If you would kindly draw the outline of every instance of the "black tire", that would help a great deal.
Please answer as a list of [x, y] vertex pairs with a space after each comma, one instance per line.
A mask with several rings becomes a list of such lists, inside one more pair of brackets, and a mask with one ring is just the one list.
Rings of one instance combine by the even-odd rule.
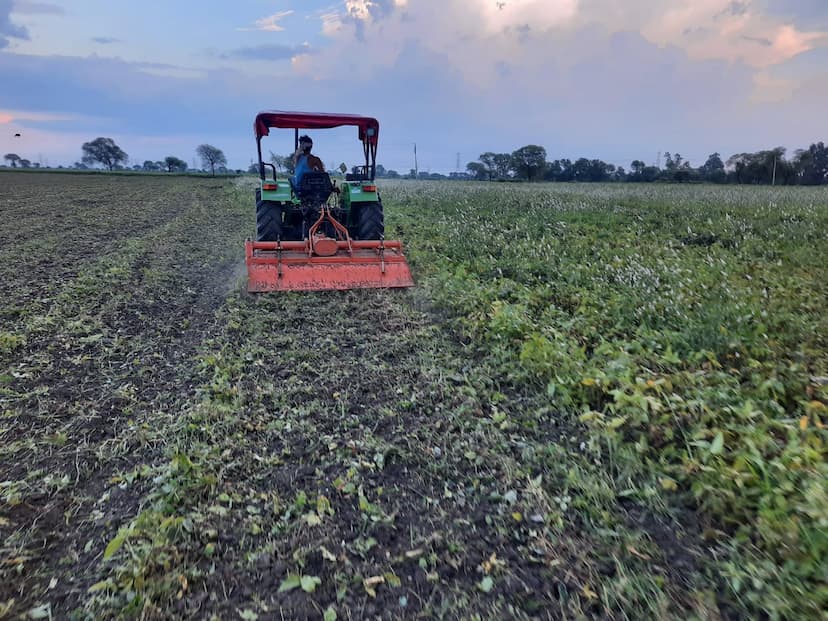
[[282, 238], [282, 208], [281, 204], [270, 201], [261, 201], [257, 201], [256, 222], [256, 235], [257, 241], [276, 241]]
[[360, 204], [357, 219], [357, 235], [359, 240], [378, 240], [384, 237], [384, 216], [381, 201], [374, 203], [364, 203]]

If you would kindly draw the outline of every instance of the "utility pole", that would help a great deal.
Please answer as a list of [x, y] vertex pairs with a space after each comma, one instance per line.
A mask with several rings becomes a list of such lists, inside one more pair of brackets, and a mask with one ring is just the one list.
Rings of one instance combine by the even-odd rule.
[[418, 172], [417, 151], [417, 146], [415, 142], [414, 144], [414, 162], [415, 178], [419, 178]]
[[657, 154], [656, 168], [660, 169], [661, 165], [661, 154], [660, 150]]
[[455, 172], [459, 173], [460, 171], [460, 166], [461, 154], [459, 151], [456, 156], [456, 170]]
[[775, 186], [777, 163], [778, 157], [776, 153], [774, 153], [773, 171], [772, 180], [772, 186]]

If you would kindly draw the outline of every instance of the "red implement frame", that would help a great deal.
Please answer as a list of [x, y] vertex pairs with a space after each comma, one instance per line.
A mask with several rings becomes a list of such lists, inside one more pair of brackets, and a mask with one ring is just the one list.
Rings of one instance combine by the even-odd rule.
[[[319, 218], [309, 231], [309, 239], [302, 241], [255, 242], [247, 239], [245, 247], [248, 276], [248, 292], [288, 291], [345, 290], [359, 288], [379, 288], [412, 287], [414, 283], [399, 241], [371, 240], [351, 240], [345, 227], [333, 218], [328, 208], [324, 206]], [[317, 233], [324, 219], [330, 221], [336, 232], [336, 239]]]

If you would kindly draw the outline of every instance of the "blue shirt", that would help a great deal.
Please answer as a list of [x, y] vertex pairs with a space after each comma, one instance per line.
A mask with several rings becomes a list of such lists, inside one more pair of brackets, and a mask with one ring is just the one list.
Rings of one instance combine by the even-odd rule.
[[302, 178], [304, 174], [312, 170], [308, 163], [308, 159], [307, 155], [303, 154], [299, 156], [299, 157], [295, 167], [294, 182], [295, 187], [299, 188]]

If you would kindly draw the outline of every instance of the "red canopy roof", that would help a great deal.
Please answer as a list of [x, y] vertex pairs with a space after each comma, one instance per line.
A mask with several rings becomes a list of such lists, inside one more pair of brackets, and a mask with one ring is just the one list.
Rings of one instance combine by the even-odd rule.
[[377, 144], [378, 138], [379, 123], [376, 119], [359, 115], [323, 113], [290, 112], [278, 111], [267, 111], [258, 113], [254, 125], [254, 129], [257, 139], [269, 134], [269, 128], [328, 129], [343, 126], [357, 126], [359, 130], [359, 139], [363, 141], [367, 139], [369, 143]]

